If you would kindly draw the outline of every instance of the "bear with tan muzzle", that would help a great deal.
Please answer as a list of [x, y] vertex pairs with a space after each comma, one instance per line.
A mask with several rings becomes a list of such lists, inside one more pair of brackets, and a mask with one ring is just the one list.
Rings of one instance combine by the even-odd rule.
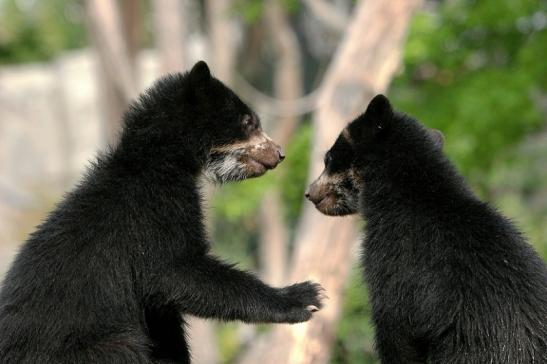
[[373, 321], [376, 329], [376, 347], [382, 364], [422, 363], [435, 364], [542, 364], [547, 363], [547, 266], [510, 220], [478, 198], [443, 152], [443, 138], [440, 132], [426, 128], [412, 117], [395, 111], [386, 97], [378, 95], [370, 103], [364, 113], [351, 122], [340, 134], [325, 156], [325, 169], [305, 194], [323, 214], [337, 216], [359, 213], [366, 222], [362, 261], [369, 290]]

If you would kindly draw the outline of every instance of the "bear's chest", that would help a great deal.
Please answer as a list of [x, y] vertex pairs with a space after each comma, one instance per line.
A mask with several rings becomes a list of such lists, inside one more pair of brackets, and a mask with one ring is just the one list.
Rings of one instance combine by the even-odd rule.
[[424, 306], [438, 306], [436, 294], [441, 283], [430, 266], [435, 260], [431, 252], [420, 250], [415, 242], [409, 236], [385, 235], [369, 234], [365, 240], [362, 264], [364, 269], [365, 279], [369, 289], [370, 300], [374, 311], [380, 311], [397, 321], [405, 322], [426, 319], [422, 315]]

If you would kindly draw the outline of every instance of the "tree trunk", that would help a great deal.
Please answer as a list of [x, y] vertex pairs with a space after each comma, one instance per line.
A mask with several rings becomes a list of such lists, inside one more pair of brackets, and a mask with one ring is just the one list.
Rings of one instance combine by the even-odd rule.
[[[281, 3], [275, 0], [268, 0], [265, 14], [269, 37], [274, 45], [276, 56], [274, 75], [274, 91], [276, 99], [285, 100], [295, 100], [301, 97], [302, 91], [302, 70], [300, 49], [297, 38], [289, 23]], [[288, 236], [288, 230], [285, 224], [283, 206], [278, 189], [274, 186], [262, 200], [260, 217], [261, 221], [260, 238], [260, 266], [263, 277], [268, 283], [275, 285], [282, 285], [286, 279]], [[299, 119], [297, 115], [292, 116], [286, 116], [276, 120], [274, 124], [270, 126], [274, 140], [283, 146], [288, 143], [295, 130]]]
[[[276, 98], [280, 100], [297, 100], [302, 96], [303, 90], [302, 60], [300, 46], [296, 35], [289, 22], [281, 3], [276, 0], [270, 0], [267, 2], [266, 15], [266, 22], [269, 32], [269, 37], [272, 41], [276, 54], [276, 60], [274, 72], [274, 93]], [[277, 142], [283, 145], [288, 143], [296, 128], [299, 120], [298, 116], [285, 116], [279, 120], [272, 126], [273, 136]]]
[[[86, 7], [89, 34], [98, 56], [99, 66], [99, 81], [102, 99], [106, 115], [105, 130], [105, 136], [108, 144], [115, 144], [121, 127], [121, 118], [130, 100], [137, 95], [137, 83], [135, 79], [134, 62], [131, 55], [135, 53], [135, 42], [128, 45], [128, 40], [136, 39], [125, 35], [134, 35], [137, 31], [131, 28], [138, 28], [138, 15], [135, 1], [124, 1], [124, 12], [125, 20], [121, 17], [117, 2], [111, 1], [99, 1], [87, 0]], [[132, 14], [136, 18], [131, 18]]]
[[208, 24], [208, 30], [210, 45], [210, 54], [213, 67], [213, 71], [216, 77], [228, 85], [232, 85], [233, 81], [233, 71], [235, 67], [236, 49], [234, 42], [235, 24], [230, 15], [232, 4], [232, 0], [207, 0], [206, 5]]
[[152, 2], [156, 47], [159, 54], [162, 73], [181, 72], [185, 70], [186, 66], [185, 58], [186, 34], [186, 22], [185, 1], [173, 0], [156, 0]]
[[[323, 154], [331, 145], [346, 123], [363, 111], [367, 103], [376, 93], [385, 91], [398, 66], [407, 27], [413, 11], [418, 5], [418, 1], [400, 0], [368, 0], [360, 2], [345, 36], [325, 77], [319, 99], [319, 106], [314, 115], [314, 139], [309, 179], [313, 180], [321, 171]], [[353, 218], [334, 218], [321, 215], [312, 204], [306, 204], [296, 235], [296, 248], [289, 277], [291, 281], [316, 280], [324, 286], [330, 298], [323, 309], [309, 323], [290, 326], [280, 325], [273, 328], [271, 332], [256, 342], [242, 358], [241, 364], [262, 363], [322, 364], [328, 362], [342, 303], [342, 295], [351, 265], [351, 248], [357, 235]]]
[[278, 189], [274, 187], [266, 193], [261, 202], [260, 213], [260, 232], [259, 259], [261, 278], [266, 282], [274, 286], [281, 286], [286, 282], [286, 278], [288, 247], [288, 232], [283, 217], [284, 212], [280, 195]]
[[215, 364], [219, 363], [219, 356], [217, 339], [216, 334], [216, 326], [214, 322], [191, 316], [193, 317], [186, 317], [188, 330], [188, 336], [189, 346], [191, 350], [192, 360], [193, 363], [206, 364]]
[[138, 85], [137, 58], [140, 47], [141, 33], [140, 2], [137, 0], [120, 0], [120, 11], [124, 40], [127, 48], [128, 60], [130, 63], [130, 67], [129, 72], [131, 73], [131, 77], [134, 81], [136, 85]]

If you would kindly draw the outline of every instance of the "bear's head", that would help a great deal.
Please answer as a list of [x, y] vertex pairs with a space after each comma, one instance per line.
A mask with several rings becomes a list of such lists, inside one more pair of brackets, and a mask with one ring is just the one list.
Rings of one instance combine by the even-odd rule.
[[197, 99], [201, 97], [201, 101], [208, 110], [214, 110], [215, 115], [211, 121], [214, 125], [209, 131], [212, 138], [204, 170], [205, 176], [211, 181], [220, 183], [245, 179], [263, 175], [267, 170], [275, 168], [285, 157], [281, 147], [274, 142], [262, 129], [259, 117], [231, 90], [218, 80], [212, 77], [208, 67], [205, 62], [201, 61], [196, 64], [189, 73], [189, 78]]
[[146, 150], [149, 160], [155, 158], [155, 163], [160, 158], [179, 168], [185, 168], [192, 173], [204, 174], [209, 180], [218, 183], [241, 180], [263, 175], [267, 170], [275, 168], [284, 158], [284, 154], [280, 146], [273, 142], [262, 129], [258, 116], [230, 89], [212, 75], [206, 63], [199, 60], [189, 72], [169, 75], [156, 82], [130, 109], [126, 116], [126, 129], [122, 137], [125, 141], [125, 146]]
[[372, 164], [381, 164], [387, 156], [390, 148], [400, 148], [406, 138], [398, 138], [398, 135], [418, 133], [420, 142], [426, 143], [431, 147], [438, 150], [442, 149], [443, 141], [443, 134], [437, 130], [423, 128], [404, 115], [394, 111], [388, 99], [382, 95], [376, 95], [369, 104], [365, 112], [350, 123], [340, 134], [333, 145], [325, 155], [324, 160], [325, 168], [321, 174], [308, 188], [306, 192], [306, 198], [313, 202], [318, 210], [324, 214], [334, 216], [341, 216], [357, 213], [359, 208], [359, 198], [361, 193], [366, 186], [366, 175], [363, 171], [365, 166]]

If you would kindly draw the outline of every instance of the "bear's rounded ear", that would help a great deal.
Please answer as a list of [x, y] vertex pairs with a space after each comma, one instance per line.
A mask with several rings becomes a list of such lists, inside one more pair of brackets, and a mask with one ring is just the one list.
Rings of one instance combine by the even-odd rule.
[[364, 114], [366, 119], [372, 120], [378, 124], [381, 128], [381, 123], [385, 121], [390, 119], [393, 113], [392, 107], [387, 97], [381, 94], [378, 94], [371, 100]]
[[192, 68], [189, 73], [190, 83], [195, 87], [202, 85], [211, 79], [211, 75], [210, 70], [206, 62], [202, 61], [198, 61]]
[[394, 111], [388, 99], [383, 95], [379, 94], [372, 99], [367, 107], [365, 112], [349, 124], [348, 129], [354, 141], [367, 141], [374, 140], [385, 134], [391, 123], [394, 115]]
[[354, 129], [362, 129], [366, 133], [368, 137], [374, 137], [382, 133], [382, 131], [388, 127], [391, 120], [392, 120], [394, 112], [388, 99], [383, 94], [379, 94], [372, 99], [367, 107], [365, 112], [356, 120]]
[[428, 129], [428, 133], [432, 140], [433, 140], [434, 144], [438, 149], [442, 149], [444, 145], [444, 140], [445, 140], [444, 136], [442, 132], [436, 129]]

